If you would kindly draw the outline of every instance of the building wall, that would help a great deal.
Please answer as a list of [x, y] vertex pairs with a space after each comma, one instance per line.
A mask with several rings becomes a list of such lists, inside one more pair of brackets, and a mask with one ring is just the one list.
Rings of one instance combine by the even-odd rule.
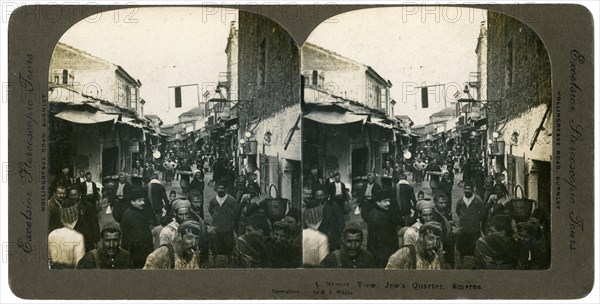
[[[313, 45], [307, 44], [301, 48], [302, 56], [302, 67], [303, 75], [307, 76], [306, 86], [312, 86], [312, 71], [316, 70], [324, 76], [324, 83], [323, 88], [331, 94], [359, 102], [375, 109], [381, 109], [387, 112], [389, 111], [389, 89], [387, 83], [382, 83], [377, 79], [368, 75], [366, 66], [357, 62], [342, 57], [330, 51], [322, 49]], [[382, 102], [378, 105], [376, 101], [375, 88], [372, 93], [368, 90], [370, 85], [380, 88]]]
[[267, 18], [250, 12], [239, 11], [239, 20], [238, 43], [239, 44], [238, 95], [243, 104], [240, 107], [239, 114], [241, 131], [245, 131], [246, 124], [253, 120], [266, 118], [286, 107], [300, 103], [300, 63], [299, 50], [293, 39], [283, 27]]
[[[84, 54], [59, 43], [55, 48], [51, 59], [49, 71], [49, 82], [54, 83], [54, 74], [65, 69], [69, 70], [74, 76], [73, 83], [73, 88], [77, 91], [90, 96], [108, 101], [121, 106], [125, 108], [125, 87], [128, 83], [131, 87], [138, 87], [137, 83], [131, 83], [116, 75], [115, 71], [117, 67], [113, 64], [95, 58]], [[139, 101], [139, 91], [138, 89], [137, 100]], [[137, 102], [138, 106], [136, 110], [139, 110], [139, 102]]]
[[[551, 74], [548, 54], [542, 42], [533, 30], [514, 18], [494, 12], [488, 11], [488, 24], [487, 39], [488, 43], [487, 62], [487, 99], [494, 101], [500, 101], [498, 110], [493, 115], [499, 120], [505, 117], [509, 118], [518, 116], [523, 112], [539, 105], [549, 103], [551, 99]], [[492, 126], [495, 118], [491, 117]]]
[[[550, 181], [549, 172], [544, 171], [545, 176], [539, 176], [538, 165], [552, 161], [552, 115], [549, 114], [534, 146], [533, 150], [529, 150], [533, 138], [551, 101], [551, 73], [548, 53], [543, 43], [533, 30], [514, 18], [489, 11], [488, 16], [487, 41], [487, 100], [497, 101], [497, 109], [488, 112], [488, 138], [492, 138], [492, 132], [497, 131], [505, 143], [505, 154], [503, 158], [510, 192], [513, 193], [513, 187], [517, 184], [523, 187], [526, 195], [533, 199], [538, 199], [539, 194], [537, 190], [538, 180]], [[515, 146], [511, 141], [512, 133], [518, 133], [518, 140]], [[496, 166], [496, 170], [504, 169]], [[547, 192], [544, 196], [550, 196]]]

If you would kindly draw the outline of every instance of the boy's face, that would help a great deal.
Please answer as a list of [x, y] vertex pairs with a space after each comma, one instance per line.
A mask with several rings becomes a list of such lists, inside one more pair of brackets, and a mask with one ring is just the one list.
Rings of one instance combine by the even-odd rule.
[[169, 197], [170, 197], [170, 200], [174, 200], [176, 197], [177, 196], [173, 193], [171, 193]]

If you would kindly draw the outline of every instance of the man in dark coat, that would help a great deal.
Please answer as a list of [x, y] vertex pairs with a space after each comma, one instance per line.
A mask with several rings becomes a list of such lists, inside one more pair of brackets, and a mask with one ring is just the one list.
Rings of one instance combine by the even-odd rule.
[[344, 216], [340, 209], [336, 206], [331, 201], [327, 200], [327, 196], [325, 190], [318, 188], [314, 192], [314, 200], [309, 201], [305, 201], [306, 205], [304, 216], [305, 220], [309, 220], [310, 222], [315, 224], [320, 223], [316, 229], [324, 234], [328, 237], [328, 239], [330, 252], [340, 248], [340, 244], [345, 224], [344, 221]]
[[85, 176], [86, 180], [85, 182], [79, 184], [80, 186], [80, 192], [83, 202], [87, 204], [93, 205], [95, 209], [96, 204], [100, 199], [100, 193], [96, 183], [92, 181], [92, 173], [88, 171]]
[[398, 240], [396, 228], [396, 223], [390, 209], [391, 203], [390, 203], [393, 196], [393, 191], [381, 190], [375, 194], [375, 199], [376, 207], [370, 211], [367, 217], [368, 238], [367, 239], [367, 249], [375, 256], [377, 265], [381, 268], [385, 268], [388, 260], [391, 255], [398, 250]]
[[322, 268], [375, 268], [375, 260], [373, 254], [368, 251], [361, 248], [361, 246], [363, 239], [363, 234], [362, 227], [356, 223], [351, 223], [343, 230], [343, 239], [341, 239], [342, 246], [341, 249], [333, 251], [323, 259], [319, 266]]
[[111, 204], [113, 208], [112, 214], [115, 221], [120, 222], [122, 216], [125, 210], [130, 207], [130, 197], [132, 190], [132, 185], [127, 181], [124, 173], [119, 173], [119, 182], [114, 186], [113, 191], [111, 195]]
[[328, 185], [329, 200], [335, 204], [344, 214], [345, 212], [345, 204], [347, 199], [348, 191], [345, 185], [341, 180], [341, 176], [339, 172], [336, 172], [334, 176], [335, 180]]
[[398, 205], [401, 218], [403, 219], [403, 225], [409, 225], [410, 219], [415, 210], [417, 201], [415, 196], [413, 187], [406, 180], [407, 176], [403, 174], [399, 176], [400, 180], [396, 186], [396, 201]]
[[96, 244], [100, 239], [99, 222], [98, 215], [96, 211], [96, 206], [85, 203], [82, 200], [79, 191], [79, 187], [72, 186], [67, 192], [68, 198], [77, 202], [79, 215], [74, 230], [78, 231], [84, 236], [85, 248], [86, 252], [96, 248]]
[[48, 204], [49, 222], [48, 223], [48, 233], [49, 233], [56, 229], [63, 227], [60, 216], [60, 209], [62, 208], [62, 204], [67, 195], [67, 188], [63, 185], [58, 185], [55, 190], [54, 195], [49, 199]]
[[158, 174], [153, 172], [150, 182], [146, 186], [143, 193], [146, 193], [151, 207], [153, 211], [153, 214], [156, 218], [156, 223], [160, 222], [160, 218], [162, 217], [163, 208], [168, 205], [169, 201], [167, 196], [165, 187], [161, 183], [158, 179]]
[[121, 227], [123, 234], [122, 243], [123, 241], [123, 248], [131, 254], [133, 268], [141, 268], [145, 265], [146, 258], [153, 250], [153, 241], [151, 229], [152, 222], [149, 222], [147, 217], [144, 214], [144, 206], [146, 202], [145, 200], [143, 191], [138, 190], [131, 193], [131, 207], [124, 212], [121, 222]]
[[86, 253], [79, 261], [77, 265], [77, 269], [126, 269], [131, 268], [132, 264], [130, 253], [120, 247], [121, 241], [121, 230], [118, 224], [114, 222], [108, 222], [103, 228], [101, 232], [102, 241], [98, 249], [95, 249]]
[[53, 182], [51, 191], [54, 191], [58, 185], [63, 185], [66, 189], [70, 188], [73, 183], [73, 180], [70, 175], [68, 165], [63, 165], [62, 168], [61, 172], [56, 176]]
[[373, 199], [375, 194], [376, 193], [381, 190], [381, 186], [375, 182], [375, 178], [373, 173], [369, 173], [367, 176], [367, 183], [362, 186], [359, 193], [358, 198], [359, 206], [361, 209], [361, 215], [365, 221], [368, 221], [366, 217], [372, 209], [376, 207], [375, 203]]

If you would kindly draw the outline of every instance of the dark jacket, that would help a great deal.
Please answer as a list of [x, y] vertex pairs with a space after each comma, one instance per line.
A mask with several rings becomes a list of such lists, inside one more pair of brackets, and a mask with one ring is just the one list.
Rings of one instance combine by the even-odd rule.
[[459, 226], [461, 229], [461, 233], [476, 233], [481, 231], [481, 222], [485, 215], [485, 208], [482, 201], [480, 197], [474, 194], [473, 202], [467, 207], [462, 197], [456, 204], [456, 212], [459, 218]]
[[374, 254], [378, 261], [386, 263], [390, 256], [399, 249], [398, 246], [398, 238], [396, 230], [396, 224], [389, 210], [385, 210], [377, 207], [371, 211], [367, 217], [368, 219], [367, 223], [368, 227], [367, 249]]
[[165, 187], [159, 183], [148, 183], [144, 188], [144, 192], [148, 197], [154, 213], [161, 212], [163, 208], [169, 204], [169, 201], [167, 196]]
[[79, 203], [79, 217], [74, 229], [82, 234], [84, 238], [86, 252], [91, 250], [95, 248], [96, 243], [100, 240], [100, 231], [98, 215], [96, 211], [96, 206], [84, 203], [81, 200]]
[[201, 194], [203, 194], [204, 188], [204, 183], [203, 178], [199, 180], [195, 179], [192, 179], [188, 187], [188, 192], [190, 193], [193, 191], [197, 191]]
[[224, 203], [220, 206], [216, 200], [216, 196], [210, 200], [208, 210], [211, 215], [212, 219], [212, 226], [217, 227], [215, 231], [222, 233], [226, 232], [233, 231], [234, 222], [234, 218], [236, 203], [234, 198], [226, 194], [227, 197]]
[[414, 189], [411, 185], [402, 183], [396, 185], [396, 200], [400, 209], [401, 213], [405, 214], [410, 213], [410, 210], [416, 210], [416, 198], [414, 193]]
[[112, 214], [114, 219], [119, 223], [124, 212], [131, 206], [130, 203], [131, 198], [132, 186], [129, 182], [126, 181], [123, 190], [123, 198], [118, 200], [117, 196], [117, 192], [119, 183], [115, 184], [110, 197], [110, 201], [113, 208]]
[[326, 256], [320, 264], [319, 267], [324, 268], [376, 268], [375, 261], [373, 254], [363, 249], [362, 248], [356, 258], [352, 258], [347, 254], [345, 250], [341, 249], [336, 251], [335, 251]]
[[[93, 193], [92, 195], [92, 199], [94, 202], [99, 200], [100, 198], [100, 193], [98, 188], [97, 187], [96, 183], [92, 181], [92, 189]], [[80, 193], [82, 198], [88, 197], [87, 196], [87, 187], [86, 182], [81, 182], [83, 183], [79, 183]]]
[[342, 237], [344, 226], [345, 228], [344, 216], [340, 209], [331, 202], [329, 201], [324, 204], [322, 212], [322, 220], [318, 230], [328, 236], [328, 240], [330, 252], [340, 248], [341, 237]]
[[[328, 188], [329, 199], [331, 200], [335, 198], [336, 198], [336, 186], [334, 181], [333, 183], [329, 183]], [[347, 198], [347, 194], [348, 192], [346, 187], [344, 183], [340, 181], [341, 185], [342, 195], [341, 193], [342, 198], [346, 199]]]
[[[100, 249], [95, 249], [86, 253], [78, 263], [76, 269], [127, 269], [132, 268], [132, 261], [129, 252], [121, 248], [119, 250], [115, 256], [110, 257], [102, 247], [98, 248]], [[98, 265], [96, 262], [97, 259]]]
[[144, 214], [144, 210], [133, 207], [129, 207], [124, 213], [120, 224], [122, 231], [122, 248], [128, 251], [131, 255], [134, 268], [143, 268], [146, 258], [153, 250], [153, 241], [150, 224]]

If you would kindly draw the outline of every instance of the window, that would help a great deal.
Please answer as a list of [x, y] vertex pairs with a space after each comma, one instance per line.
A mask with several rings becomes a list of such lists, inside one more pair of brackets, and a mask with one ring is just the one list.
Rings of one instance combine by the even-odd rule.
[[131, 108], [131, 89], [129, 85], [126, 85], [125, 88], [125, 104], [127, 108]]
[[258, 79], [258, 83], [261, 85], [265, 85], [266, 81], [266, 39], [263, 39], [259, 45], [258, 55], [259, 57], [258, 71], [257, 75]]
[[323, 73], [322, 72], [319, 76], [318, 85], [320, 88], [324, 87], [324, 81], [325, 81]]
[[58, 75], [54, 75], [54, 81], [52, 81], [56, 84], [60, 84], [60, 76]]
[[64, 69], [63, 68], [62, 75], [62, 84], [68, 84], [69, 75], [68, 70]]
[[514, 75], [514, 56], [513, 39], [511, 39], [507, 45], [506, 54], [505, 76], [505, 86], [508, 88], [512, 87]]
[[375, 104], [377, 109], [382, 109], [381, 96], [381, 88], [378, 86], [376, 86], [375, 89]]
[[129, 93], [130, 95], [129, 100], [130, 98], [131, 108], [136, 111], [137, 111], [137, 88], [133, 87], [131, 87]]
[[317, 70], [313, 70], [312, 75], [312, 85], [316, 87], [318, 86], [319, 77], [318, 72]]

